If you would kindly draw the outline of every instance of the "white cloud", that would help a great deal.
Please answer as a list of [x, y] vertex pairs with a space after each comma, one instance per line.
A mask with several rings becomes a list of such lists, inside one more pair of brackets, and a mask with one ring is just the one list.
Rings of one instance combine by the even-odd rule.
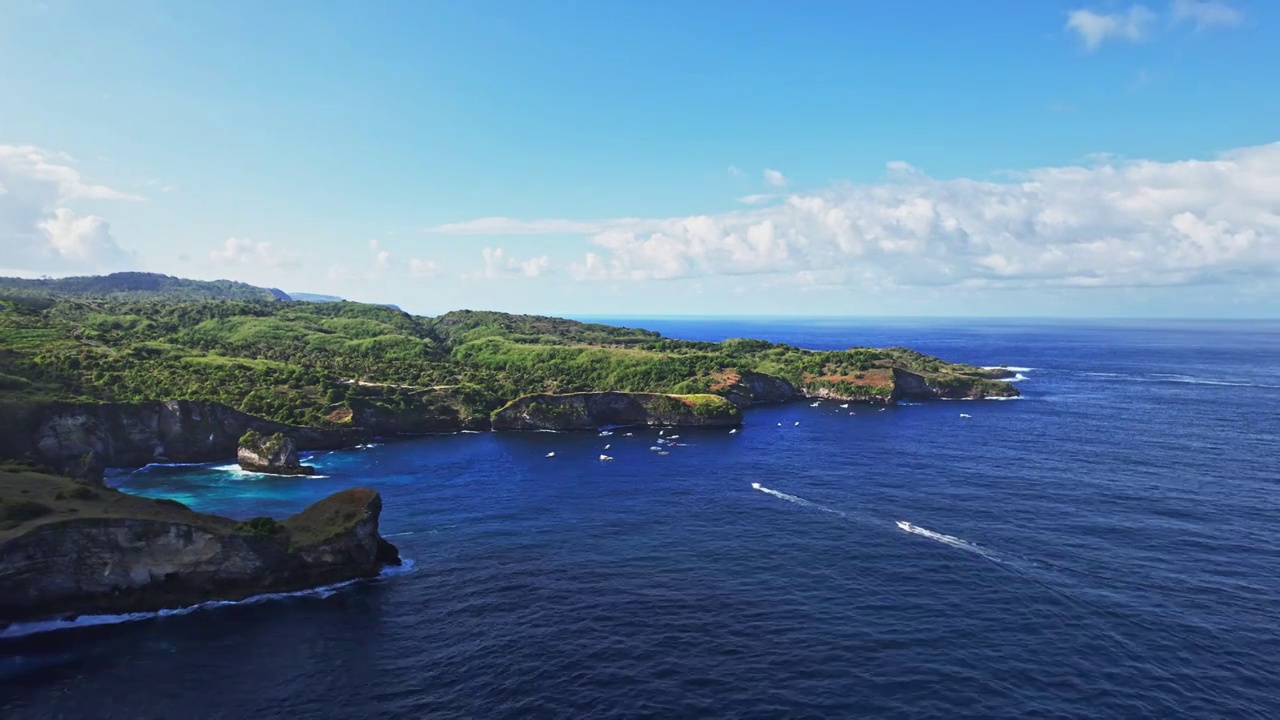
[[389, 251], [383, 250], [377, 240], [370, 240], [370, 249], [375, 253], [374, 258], [373, 274], [379, 274], [384, 273], [391, 268], [391, 255]]
[[737, 198], [739, 203], [750, 205], [757, 205], [764, 204], [778, 197], [776, 194], [752, 194]]
[[743, 170], [735, 165], [730, 164], [727, 168], [727, 173], [732, 176], [740, 176], [744, 174]]
[[1197, 30], [1203, 30], [1215, 27], [1231, 27], [1239, 25], [1243, 19], [1242, 13], [1226, 2], [1211, 0], [1174, 0], [1171, 9], [1172, 19], [1176, 22], [1192, 22]]
[[426, 261], [414, 258], [409, 261], [410, 272], [411, 276], [417, 278], [425, 278], [434, 276], [440, 274], [441, 268], [438, 263], [431, 261]]
[[775, 169], [764, 169], [763, 176], [766, 183], [773, 187], [781, 188], [787, 186], [789, 181], [781, 172]]
[[[937, 180], [903, 162], [889, 163], [886, 182], [864, 185], [839, 185], [822, 192], [791, 196], [779, 204], [713, 215], [604, 222], [598, 232], [586, 233], [591, 250], [569, 268], [576, 278], [650, 280], [716, 275], [789, 274], [812, 284], [842, 284], [863, 287], [949, 286], [975, 288], [1137, 286], [1178, 285], [1280, 275], [1280, 143], [1236, 149], [1212, 159], [1173, 162], [1129, 161], [1102, 154], [1090, 156], [1088, 164], [1028, 170], [1005, 182], [965, 179]], [[497, 250], [486, 250], [486, 268], [511, 272], [516, 263]], [[532, 222], [518, 230], [527, 233], [569, 221]]]
[[1139, 42], [1145, 39], [1150, 27], [1156, 18], [1156, 14], [1141, 5], [1133, 5], [1127, 11], [1107, 14], [1098, 13], [1087, 9], [1074, 10], [1068, 14], [1066, 29], [1077, 33], [1088, 50], [1093, 51], [1109, 38], [1131, 42]]
[[542, 276], [552, 267], [549, 256], [544, 255], [522, 260], [507, 255], [502, 248], [491, 248], [485, 247], [482, 252], [484, 264], [483, 269], [476, 273], [464, 275], [465, 279], [480, 279], [489, 280], [522, 277], [530, 278]]
[[72, 165], [73, 159], [64, 154], [49, 152], [33, 146], [0, 145], [0, 250], [8, 267], [30, 273], [100, 272], [120, 269], [131, 264], [134, 258], [120, 246], [112, 235], [107, 221], [98, 215], [82, 215], [67, 206], [81, 200], [137, 200], [142, 199], [102, 185], [86, 182]]
[[222, 246], [209, 252], [209, 257], [213, 262], [224, 266], [247, 265], [256, 265], [281, 269], [298, 267], [300, 263], [296, 254], [276, 249], [271, 242], [265, 241], [255, 242], [249, 239], [232, 237], [225, 240]]
[[464, 222], [445, 224], [426, 228], [425, 232], [436, 234], [475, 235], [549, 234], [581, 234], [599, 231], [605, 226], [598, 222], [567, 220], [544, 220], [524, 221], [503, 217], [488, 217]]

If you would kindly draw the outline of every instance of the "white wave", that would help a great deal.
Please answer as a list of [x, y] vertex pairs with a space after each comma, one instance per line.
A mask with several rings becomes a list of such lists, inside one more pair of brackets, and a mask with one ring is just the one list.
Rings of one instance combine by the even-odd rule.
[[1018, 372], [1013, 378], [1004, 378], [1003, 381], [1006, 382], [1016, 382], [1023, 381], [1028, 379], [1028, 377]]
[[1263, 388], [1270, 389], [1280, 388], [1280, 385], [1203, 378], [1174, 374], [1155, 374], [1150, 378], [1132, 378], [1144, 382], [1166, 382], [1199, 385]]
[[460, 433], [463, 434], [481, 434], [481, 431], [473, 430], [461, 430]]
[[564, 431], [562, 431], [551, 429], [538, 429], [533, 432], [550, 433], [560, 433]]
[[306, 475], [289, 475], [265, 473], [245, 470], [237, 464], [222, 465], [210, 467], [209, 469], [233, 475], [248, 478], [272, 478], [295, 477], [311, 479], [325, 479], [331, 476], [322, 474]]
[[382, 443], [371, 442], [360, 444], [355, 446], [355, 449], [369, 449], [381, 446]]
[[913, 525], [905, 521], [897, 521], [897, 526], [904, 531], [928, 538], [944, 544], [978, 554], [992, 560], [997, 560], [992, 554], [980, 546], [956, 537], [939, 533]]
[[764, 486], [756, 482], [752, 482], [751, 487], [762, 492], [795, 504], [816, 509], [845, 517], [845, 513], [799, 497], [785, 493], [780, 492]]
[[406, 531], [402, 532], [394, 533], [383, 535], [384, 538], [406, 536], [408, 536], [416, 534], [416, 531]]
[[988, 370], [1007, 370], [1016, 373], [1032, 372], [1036, 368], [1011, 366], [984, 366], [983, 369]]
[[993, 401], [1004, 401], [1023, 400], [1026, 398], [1024, 396], [1002, 397], [998, 397], [992, 396], [982, 398], [982, 400]]
[[82, 615], [70, 620], [54, 619], [15, 623], [0, 629], [0, 639], [7, 639], [57, 631], [105, 625], [119, 624], [149, 619], [182, 616], [198, 611], [241, 605], [250, 605], [275, 600], [299, 597], [316, 597], [322, 599], [330, 597], [342, 589], [364, 582], [410, 573], [415, 563], [410, 559], [404, 559], [399, 567], [386, 567], [374, 578], [360, 578], [310, 589], [291, 592], [259, 594], [235, 601], [217, 600], [194, 605], [157, 611], [104, 615]]

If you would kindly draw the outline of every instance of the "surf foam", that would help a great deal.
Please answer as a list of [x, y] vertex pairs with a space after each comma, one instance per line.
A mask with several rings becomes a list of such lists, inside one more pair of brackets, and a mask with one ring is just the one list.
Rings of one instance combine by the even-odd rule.
[[15, 638], [50, 632], [106, 625], [120, 624], [156, 618], [181, 616], [202, 610], [210, 610], [229, 606], [250, 605], [281, 599], [304, 597], [328, 598], [343, 589], [361, 583], [409, 573], [415, 565], [412, 559], [404, 559], [399, 567], [386, 567], [374, 578], [360, 578], [315, 588], [291, 592], [259, 594], [235, 601], [225, 600], [216, 600], [189, 606], [156, 611], [107, 615], [81, 615], [72, 620], [54, 619], [14, 623], [0, 630], [0, 639]]

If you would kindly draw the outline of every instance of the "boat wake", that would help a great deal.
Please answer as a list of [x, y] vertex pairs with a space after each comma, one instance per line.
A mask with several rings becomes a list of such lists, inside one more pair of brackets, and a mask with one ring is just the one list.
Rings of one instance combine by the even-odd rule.
[[821, 511], [845, 517], [846, 513], [825, 506], [805, 499], [797, 496], [777, 491], [764, 486], [756, 482], [751, 483], [752, 488], [767, 494], [778, 498], [801, 506], [813, 508]]
[[358, 584], [413, 572], [414, 560], [404, 558], [401, 565], [384, 567], [376, 578], [359, 578], [329, 585], [294, 592], [266, 593], [234, 601], [217, 600], [184, 607], [167, 609], [151, 612], [143, 612], [103, 615], [82, 615], [72, 619], [53, 619], [14, 623], [0, 629], [0, 639], [9, 639], [56, 631], [126, 623], [156, 618], [183, 616], [197, 611], [236, 606], [252, 605], [264, 602], [293, 598], [313, 597], [322, 599], [330, 597], [341, 590]]
[[931, 539], [941, 543], [980, 555], [985, 558], [998, 563], [1002, 561], [990, 551], [974, 543], [956, 537], [935, 532], [912, 524], [906, 521], [898, 520], [896, 524], [898, 528], [907, 532]]

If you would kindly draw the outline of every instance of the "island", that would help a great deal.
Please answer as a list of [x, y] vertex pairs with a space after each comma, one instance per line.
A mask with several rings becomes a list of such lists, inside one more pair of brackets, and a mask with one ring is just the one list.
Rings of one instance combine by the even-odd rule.
[[294, 589], [373, 576], [397, 554], [376, 532], [381, 500], [372, 490], [354, 488], [327, 498], [291, 518], [237, 521], [193, 512], [177, 503], [123, 495], [102, 484], [104, 469], [166, 462], [236, 461], [247, 471], [291, 475], [314, 472], [299, 461], [299, 451], [346, 448], [379, 437], [478, 430], [589, 430], [617, 426], [736, 428], [752, 406], [819, 398], [885, 406], [905, 401], [1017, 397], [1009, 370], [953, 363], [905, 348], [807, 349], [745, 337], [714, 343], [670, 338], [649, 330], [541, 316], [462, 310], [424, 318], [387, 305], [298, 301], [282, 291], [226, 281], [203, 282], [141, 272], [105, 276], [32, 280], [0, 277], [0, 462], [10, 462], [0, 477], [0, 621], [56, 613], [138, 611]]

